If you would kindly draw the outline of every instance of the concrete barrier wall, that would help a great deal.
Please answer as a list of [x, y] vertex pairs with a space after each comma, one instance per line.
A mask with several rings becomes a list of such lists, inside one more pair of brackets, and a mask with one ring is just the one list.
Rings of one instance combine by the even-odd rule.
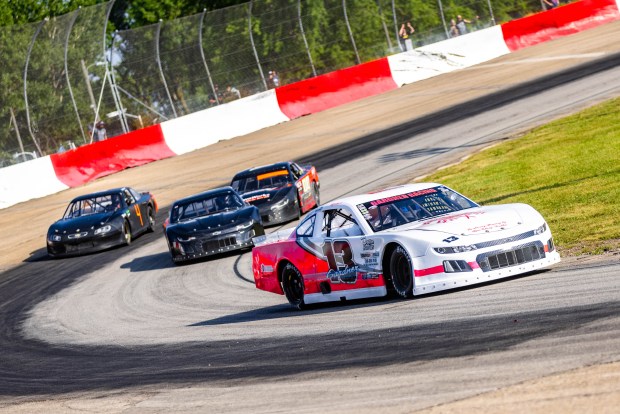
[[196, 150], [225, 139], [229, 139], [302, 116], [314, 113], [394, 89], [403, 85], [484, 62], [519, 49], [591, 28], [620, 18], [620, 0], [584, 0], [551, 10], [416, 49], [285, 86], [136, 131], [66, 152], [0, 169], [0, 208], [6, 208], [17, 203], [55, 193], [125, 169]]
[[398, 87], [393, 78], [387, 58], [377, 60], [315, 77], [277, 88], [276, 92], [278, 103], [282, 111], [290, 120], [309, 114], [315, 113], [357, 100], [392, 90]]
[[58, 179], [53, 166], [50, 156], [44, 157], [25, 162], [0, 169], [0, 208], [6, 208], [23, 201], [46, 196], [70, 188]]
[[277, 100], [275, 91], [271, 90], [222, 105], [197, 112], [162, 123], [161, 126], [166, 144], [175, 154], [180, 155], [215, 143], [221, 140], [225, 140], [244, 135], [289, 120], [281, 111]]

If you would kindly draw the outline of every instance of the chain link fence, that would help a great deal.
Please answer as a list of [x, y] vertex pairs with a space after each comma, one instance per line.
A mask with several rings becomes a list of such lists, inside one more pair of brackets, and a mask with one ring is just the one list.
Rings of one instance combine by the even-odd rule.
[[[542, 10], [541, 0], [502, 1], [498, 0], [255, 0], [239, 5], [133, 29], [106, 34], [109, 15], [114, 5], [113, 1], [78, 9], [71, 13], [28, 25], [5, 27], [0, 30], [0, 63], [2, 67], [0, 101], [0, 167], [93, 142], [99, 138], [102, 124], [108, 138], [273, 88], [375, 59], [404, 50], [450, 38], [450, 21], [462, 15], [470, 32]], [[407, 30], [407, 42], [400, 33], [403, 27]]]

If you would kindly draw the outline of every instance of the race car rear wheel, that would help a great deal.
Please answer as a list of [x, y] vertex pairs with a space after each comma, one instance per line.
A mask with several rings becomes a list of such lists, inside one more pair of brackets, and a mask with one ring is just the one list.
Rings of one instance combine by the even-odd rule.
[[282, 287], [286, 297], [290, 304], [294, 307], [301, 310], [305, 307], [304, 298], [304, 286], [303, 277], [297, 268], [293, 264], [289, 263], [283, 268], [282, 275]]
[[148, 225], [147, 230], [149, 232], [154, 232], [155, 226], [155, 215], [153, 211], [153, 209], [149, 204], [147, 212]]
[[405, 249], [400, 246], [395, 248], [390, 257], [389, 267], [392, 286], [397, 295], [404, 298], [408, 298], [413, 296], [413, 273], [411, 261], [408, 254]]
[[320, 191], [317, 182], [313, 182], [313, 189], [314, 197], [316, 204], [315, 208], [320, 206]]
[[125, 222], [122, 229], [124, 245], [130, 245], [132, 241], [132, 237], [131, 230], [129, 224]]

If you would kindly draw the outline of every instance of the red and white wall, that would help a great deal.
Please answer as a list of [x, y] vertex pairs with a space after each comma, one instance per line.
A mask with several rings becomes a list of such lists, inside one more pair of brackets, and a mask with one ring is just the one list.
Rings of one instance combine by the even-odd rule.
[[220, 141], [240, 136], [283, 122], [395, 89], [404, 85], [487, 61], [523, 48], [581, 31], [620, 19], [620, 0], [584, 0], [555, 9], [419, 48], [413, 51], [402, 53], [291, 84], [123, 135], [68, 151], [0, 169], [0, 208], [5, 208], [23, 201], [55, 193], [125, 169], [196, 150]]

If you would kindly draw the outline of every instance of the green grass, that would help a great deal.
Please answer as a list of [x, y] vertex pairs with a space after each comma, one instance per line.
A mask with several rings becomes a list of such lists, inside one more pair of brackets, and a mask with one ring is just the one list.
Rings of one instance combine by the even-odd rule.
[[536, 129], [525, 135], [481, 152], [461, 163], [425, 177], [424, 181], [440, 182], [453, 188], [481, 204], [528, 203], [540, 211], [550, 225], [557, 246], [562, 254], [598, 254], [620, 248], [620, 99], [615, 99]]

